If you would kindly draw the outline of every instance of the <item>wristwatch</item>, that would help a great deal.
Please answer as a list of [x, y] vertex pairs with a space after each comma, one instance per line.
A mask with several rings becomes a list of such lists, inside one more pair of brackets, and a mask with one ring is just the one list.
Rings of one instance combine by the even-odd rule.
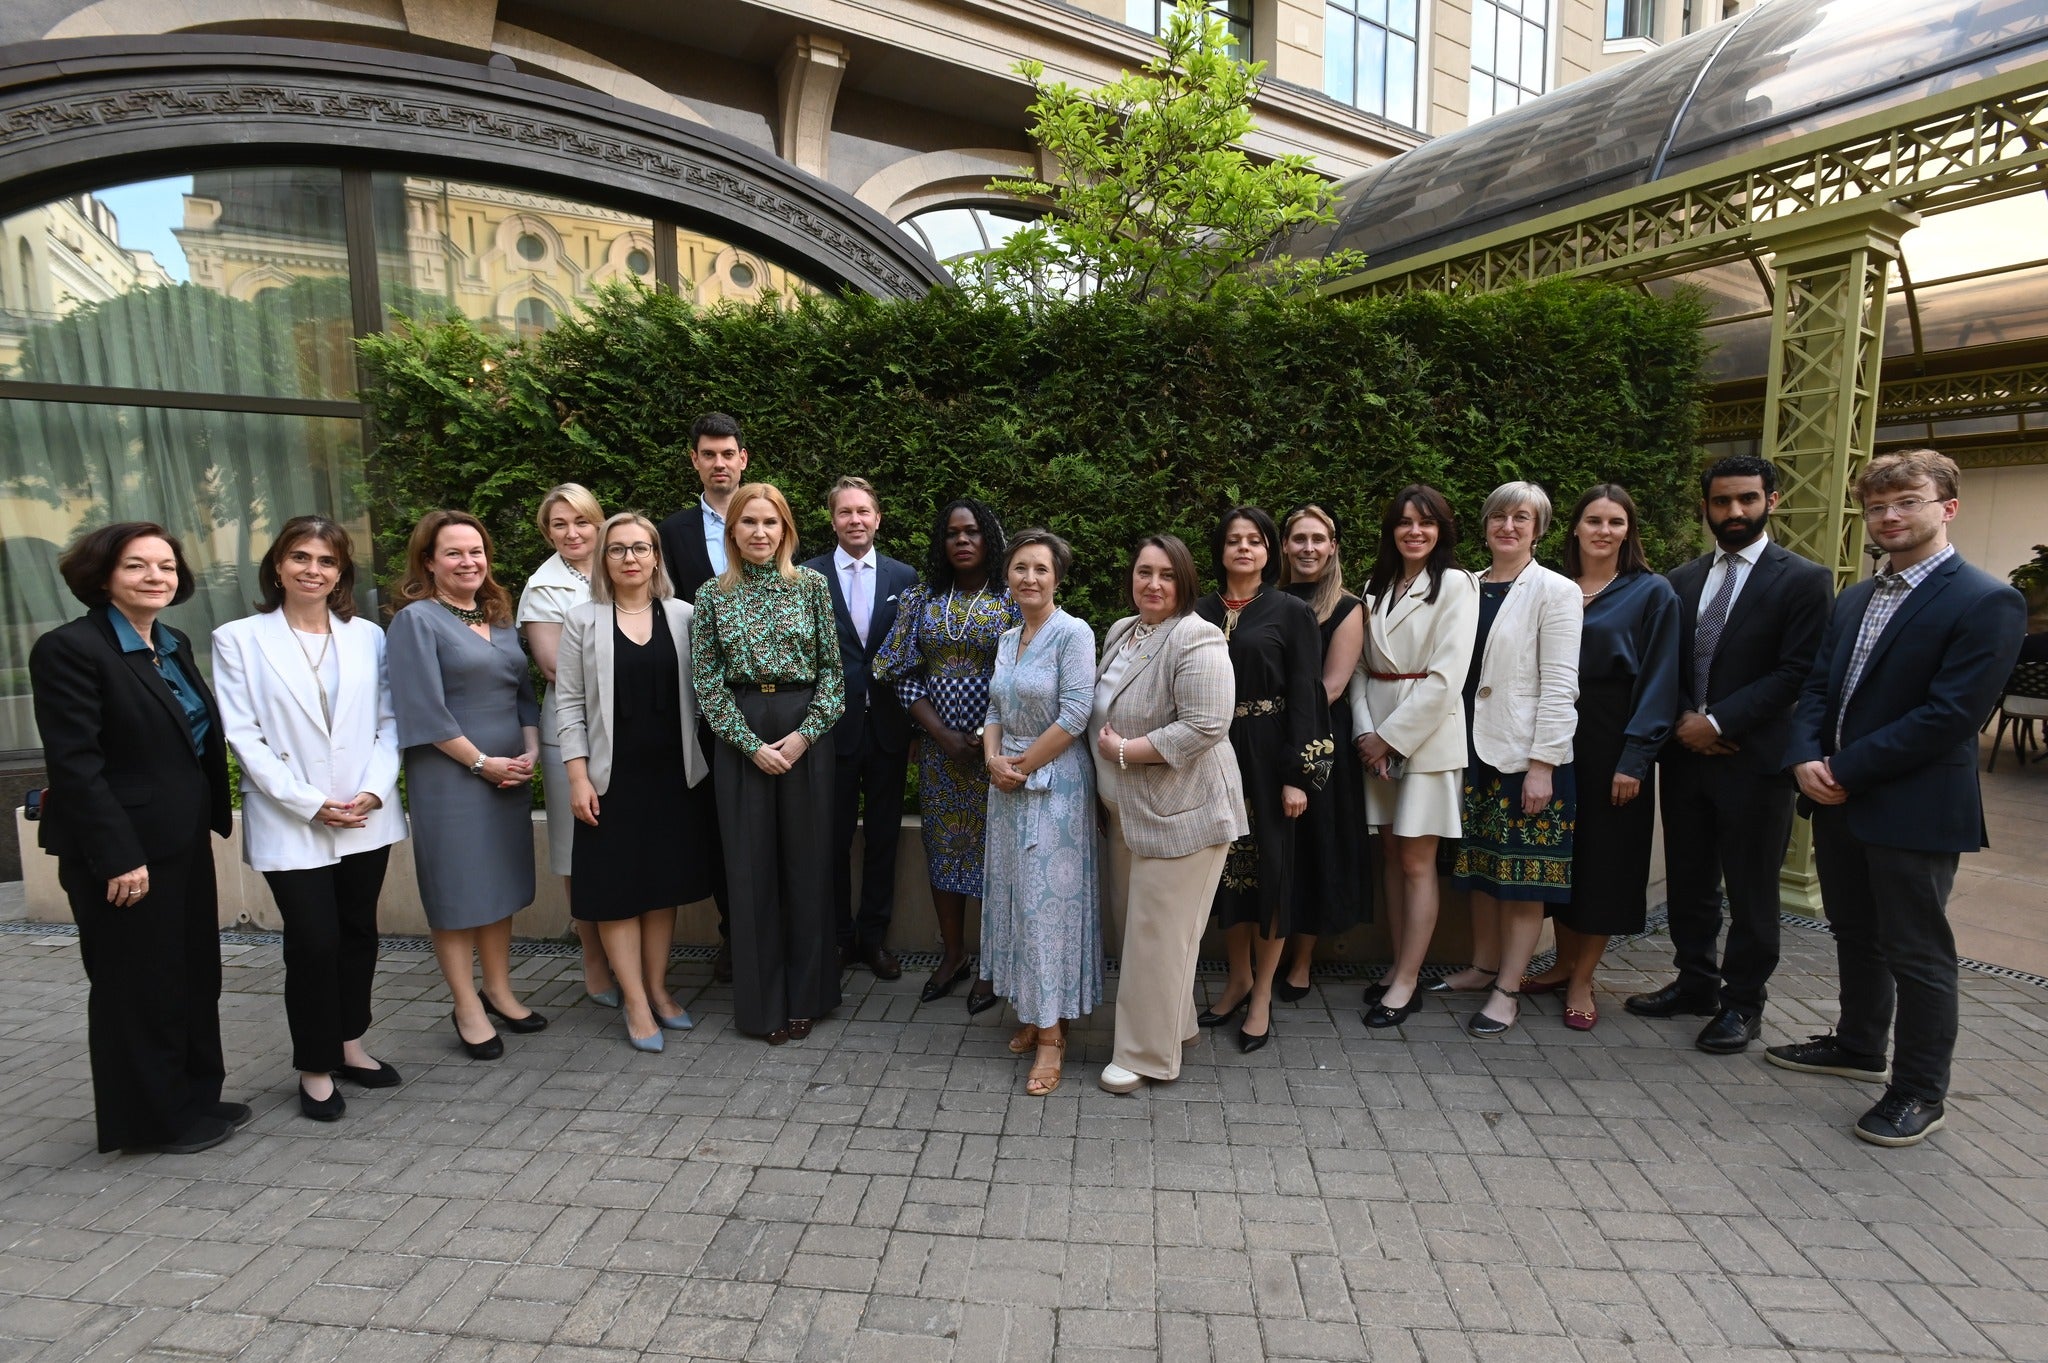
[[469, 767], [471, 775], [481, 777], [487, 756], [480, 751]]

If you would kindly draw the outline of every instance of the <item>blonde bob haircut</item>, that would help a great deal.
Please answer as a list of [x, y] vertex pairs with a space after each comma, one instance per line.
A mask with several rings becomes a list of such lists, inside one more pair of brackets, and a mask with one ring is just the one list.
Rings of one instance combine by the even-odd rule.
[[1482, 508], [1481, 519], [1482, 527], [1489, 526], [1496, 517], [1504, 517], [1520, 507], [1528, 506], [1535, 512], [1536, 524], [1533, 540], [1541, 540], [1548, 532], [1554, 516], [1553, 504], [1547, 493], [1536, 483], [1524, 481], [1512, 481], [1498, 486], [1487, 498]]
[[596, 497], [583, 485], [572, 481], [553, 486], [542, 498], [535, 514], [535, 522], [545, 541], [552, 546], [552, 539], [549, 533], [548, 520], [556, 504], [566, 502], [572, 510], [595, 526], [606, 525], [606, 517]]
[[757, 500], [765, 500], [772, 506], [782, 523], [782, 534], [775, 553], [775, 568], [784, 580], [793, 580], [797, 574], [794, 558], [797, 534], [789, 504], [779, 489], [770, 483], [746, 483], [735, 491], [726, 511], [724, 538], [728, 561], [727, 568], [718, 578], [721, 588], [729, 591], [738, 589], [745, 561], [737, 542], [737, 531], [744, 508]]
[[615, 514], [603, 522], [596, 551], [596, 571], [590, 574], [591, 599], [598, 604], [609, 604], [614, 597], [610, 576], [610, 559], [608, 552], [612, 532], [617, 528], [633, 526], [645, 531], [653, 548], [653, 569], [650, 586], [652, 600], [665, 600], [674, 596], [674, 590], [663, 560], [661, 540], [656, 525], [647, 517], [635, 510]]

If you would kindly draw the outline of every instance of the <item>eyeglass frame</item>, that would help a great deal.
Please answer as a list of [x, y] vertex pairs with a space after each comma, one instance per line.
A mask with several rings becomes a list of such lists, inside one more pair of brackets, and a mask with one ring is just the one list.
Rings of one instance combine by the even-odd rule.
[[656, 546], [650, 542], [642, 541], [628, 544], [612, 544], [605, 546], [604, 553], [606, 558], [624, 563], [627, 558], [648, 559], [655, 557], [658, 551]]

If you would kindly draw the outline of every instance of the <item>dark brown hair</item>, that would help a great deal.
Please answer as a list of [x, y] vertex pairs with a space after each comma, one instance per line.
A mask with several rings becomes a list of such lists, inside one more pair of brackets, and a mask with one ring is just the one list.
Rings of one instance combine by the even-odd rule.
[[476, 530], [483, 540], [487, 563], [484, 581], [476, 593], [477, 606], [483, 610], [489, 623], [505, 627], [512, 624], [511, 600], [505, 588], [497, 582], [489, 566], [496, 558], [491, 536], [480, 520], [465, 511], [437, 509], [422, 516], [410, 536], [402, 575], [395, 587], [393, 612], [412, 604], [435, 598], [435, 586], [427, 565], [433, 553], [439, 533], [451, 526], [464, 526]]
[[1175, 535], [1162, 533], [1145, 537], [1134, 546], [1125, 576], [1126, 600], [1134, 611], [1138, 609], [1133, 584], [1137, 559], [1146, 548], [1156, 548], [1166, 556], [1174, 576], [1175, 592], [1173, 616], [1189, 615], [1199, 594], [1199, 580], [1192, 554], [1185, 542]]
[[1228, 578], [1224, 560], [1225, 542], [1234, 521], [1243, 520], [1257, 530], [1267, 546], [1268, 558], [1261, 575], [1262, 585], [1273, 586], [1280, 578], [1282, 559], [1279, 531], [1270, 514], [1257, 507], [1247, 505], [1230, 508], [1218, 521], [1211, 535], [1212, 562], [1217, 575], [1219, 593], [1227, 587]]
[[355, 579], [351, 538], [342, 526], [328, 518], [318, 515], [301, 515], [287, 521], [262, 559], [259, 570], [259, 611], [266, 613], [280, 609], [284, 598], [280, 566], [283, 556], [306, 539], [317, 539], [326, 543], [339, 561], [339, 575], [326, 600], [329, 610], [344, 621], [353, 620], [355, 613], [354, 587]]
[[1391, 588], [1401, 580], [1404, 561], [1395, 538], [1400, 519], [1412, 506], [1421, 519], [1434, 523], [1438, 529], [1438, 540], [1424, 567], [1431, 581], [1426, 601], [1433, 604], [1437, 599], [1444, 575], [1456, 567], [1457, 528], [1454, 513], [1445, 495], [1427, 484], [1410, 484], [1395, 495], [1383, 515], [1376, 560], [1365, 593], [1385, 607], [1392, 604], [1386, 600]]
[[108, 605], [111, 600], [107, 585], [132, 541], [146, 537], [160, 538], [169, 545], [176, 563], [177, 586], [170, 604], [177, 605], [189, 600], [196, 590], [196, 580], [184, 555], [180, 541], [161, 525], [154, 522], [119, 522], [85, 533], [63, 552], [58, 561], [59, 572], [76, 598], [89, 607]]
[[1924, 478], [1933, 482], [1936, 501], [1947, 501], [1957, 498], [1959, 489], [1959, 468], [1953, 459], [1932, 449], [1916, 448], [1889, 453], [1874, 458], [1855, 483], [1854, 493], [1859, 503], [1866, 503], [1872, 494], [1907, 490]]
[[1563, 558], [1563, 574], [1576, 580], [1583, 570], [1581, 551], [1575, 532], [1579, 522], [1592, 503], [1598, 500], [1610, 500], [1621, 508], [1627, 517], [1628, 527], [1617, 557], [1617, 576], [1649, 570], [1639, 533], [1637, 508], [1631, 496], [1623, 486], [1615, 483], [1600, 483], [1588, 488], [1575, 503], [1567, 520]]

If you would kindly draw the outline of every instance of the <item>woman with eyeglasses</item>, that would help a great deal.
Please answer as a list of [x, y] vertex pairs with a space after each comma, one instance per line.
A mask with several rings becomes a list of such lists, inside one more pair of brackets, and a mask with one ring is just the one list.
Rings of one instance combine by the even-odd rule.
[[646, 517], [629, 511], [609, 518], [595, 537], [602, 553], [591, 583], [593, 601], [570, 610], [561, 629], [556, 688], [563, 759], [576, 826], [571, 881], [571, 915], [597, 932], [618, 985], [627, 1040], [638, 1051], [661, 1051], [664, 1030], [688, 1030], [695, 1023], [668, 991], [667, 976], [677, 907], [710, 894], [709, 857], [701, 846], [708, 766], [697, 740], [691, 638], [692, 607], [675, 596], [662, 562], [657, 528]]

